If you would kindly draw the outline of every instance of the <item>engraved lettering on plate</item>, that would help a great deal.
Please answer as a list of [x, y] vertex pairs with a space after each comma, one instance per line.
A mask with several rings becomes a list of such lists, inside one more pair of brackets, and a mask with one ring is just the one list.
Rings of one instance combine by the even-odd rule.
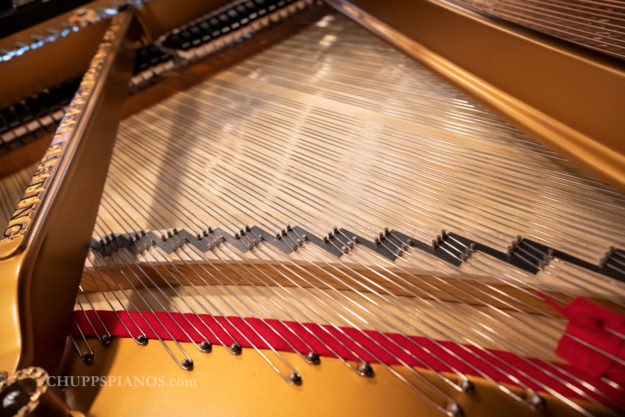
[[[0, 235], [0, 254], [2, 254], [2, 249], [15, 248], [15, 244], [19, 242], [27, 232], [39, 206], [39, 204], [55, 174], [58, 166], [63, 157], [68, 143], [92, 93], [96, 81], [103, 67], [112, 45], [121, 27], [119, 22], [122, 16], [116, 15], [113, 19], [96, 53], [92, 59], [89, 67], [84, 75], [80, 85], [67, 110], [56, 132], [52, 143], [35, 169], [33, 177], [8, 224]], [[10, 243], [7, 247], [3, 245]]]

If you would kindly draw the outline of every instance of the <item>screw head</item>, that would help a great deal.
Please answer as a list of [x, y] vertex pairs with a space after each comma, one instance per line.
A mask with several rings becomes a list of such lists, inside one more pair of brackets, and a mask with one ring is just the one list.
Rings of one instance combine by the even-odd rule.
[[182, 367], [186, 370], [192, 370], [194, 365], [193, 360], [188, 358], [184, 358], [181, 363]]
[[358, 371], [361, 376], [372, 377], [374, 374], [373, 370], [369, 362], [363, 362], [358, 366]]
[[296, 372], [293, 372], [289, 377], [289, 382], [295, 385], [301, 385], [302, 383], [302, 379], [300, 374]]
[[110, 345], [111, 341], [112, 343], [112, 338], [109, 334], [102, 336], [101, 341], [102, 344], [106, 346]]
[[460, 384], [460, 386], [463, 392], [467, 393], [471, 393], [475, 391], [475, 385], [471, 381], [467, 379], [463, 379]]
[[84, 352], [81, 356], [82, 361], [88, 364], [92, 362], [94, 358], [94, 357], [93, 353], [88, 352]]
[[320, 363], [320, 357], [316, 352], [312, 351], [307, 354], [306, 359], [308, 363], [317, 365], [318, 364]]
[[242, 350], [242, 346], [237, 343], [233, 343], [230, 347], [230, 352], [235, 355], [237, 355], [241, 354]]
[[207, 353], [212, 351], [212, 344], [209, 342], [205, 340], [206, 341], [202, 341], [199, 346], [201, 351]]

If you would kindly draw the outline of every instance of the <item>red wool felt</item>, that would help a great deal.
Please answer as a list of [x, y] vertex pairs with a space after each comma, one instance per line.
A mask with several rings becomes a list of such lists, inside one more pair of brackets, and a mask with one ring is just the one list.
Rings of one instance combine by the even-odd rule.
[[541, 293], [542, 297], [559, 312], [569, 319], [564, 335], [560, 340], [556, 351], [557, 355], [594, 378], [605, 377], [625, 387], [625, 340], [621, 335], [625, 334], [625, 317], [615, 313], [586, 299], [579, 297], [564, 306], [559, 305], [556, 301]]
[[[565, 384], [571, 384], [598, 401], [619, 409], [625, 409], [625, 396], [618, 390], [572, 365], [549, 362], [536, 358], [522, 357], [506, 351], [480, 348], [448, 341], [441, 341], [419, 336], [410, 336], [344, 327], [267, 319], [155, 312], [121, 311], [76, 311], [73, 333], [79, 335], [78, 326], [87, 337], [106, 334], [100, 319], [113, 336], [126, 337], [144, 335], [151, 339], [156, 339], [200, 342], [207, 340], [214, 345], [233, 343], [227, 333], [231, 334], [242, 347], [274, 348], [281, 351], [307, 354], [310, 350], [307, 344], [323, 357], [339, 357], [352, 361], [366, 360], [373, 364], [381, 362], [393, 365], [406, 365], [443, 372], [457, 371], [469, 376], [488, 377], [497, 382], [519, 386], [514, 377], [533, 390], [562, 394], [570, 398], [579, 398], [580, 394]], [[596, 386], [605, 396], [584, 388], [580, 381]]]

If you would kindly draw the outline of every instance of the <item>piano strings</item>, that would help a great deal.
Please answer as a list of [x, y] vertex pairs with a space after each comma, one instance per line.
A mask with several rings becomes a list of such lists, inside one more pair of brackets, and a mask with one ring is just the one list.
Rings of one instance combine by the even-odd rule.
[[[121, 124], [76, 308], [90, 328], [78, 322], [71, 342], [86, 362], [95, 360], [88, 335], [107, 345], [113, 336], [100, 314], [111, 310], [138, 345], [146, 344], [152, 333], [182, 369], [194, 368], [193, 354], [181, 342], [188, 342], [201, 353], [209, 353], [214, 340], [237, 356], [248, 345], [288, 383], [305, 384], [306, 368], [323, 360], [313, 345], [324, 344], [348, 369], [364, 377], [375, 377], [373, 363], [446, 415], [461, 415], [462, 408], [448, 390], [471, 395], [473, 374], [488, 380], [508, 398], [532, 409], [544, 403], [539, 391], [548, 393], [584, 416], [593, 414], [571, 397], [587, 401], [599, 410], [619, 407], [624, 387], [604, 376], [595, 382], [556, 364], [555, 348], [567, 322], [553, 312], [538, 294], [545, 293], [563, 305], [580, 295], [622, 306], [625, 289], [618, 277], [625, 272], [625, 198], [613, 189], [580, 173], [571, 163], [539, 145], [420, 66], [343, 17], [330, 14], [307, 29], [197, 85], [129, 117]], [[206, 252], [182, 239], [170, 252], [156, 242], [134, 251], [147, 233], [163, 243], [184, 232], [208, 241], [219, 229], [225, 234]], [[561, 259], [543, 247], [557, 249], [610, 271], [586, 269]], [[465, 239], [508, 253], [516, 264], [482, 253]], [[302, 360], [293, 364], [267, 337], [277, 338]], [[506, 363], [493, 349], [509, 351], [523, 367]], [[396, 237], [404, 235], [435, 248], [429, 252]], [[7, 188], [29, 179], [21, 172], [0, 185]], [[484, 361], [503, 378], [499, 379], [467, 358]], [[588, 348], [621, 364], [623, 360], [591, 344]], [[437, 361], [438, 367], [414, 353], [423, 349]], [[267, 332], [249, 323], [249, 317], [258, 318]], [[363, 246], [365, 238], [376, 244], [379, 251]], [[275, 319], [298, 324], [297, 329], [277, 323]], [[456, 342], [458, 351], [451, 350], [443, 341]], [[428, 378], [416, 367], [432, 371]], [[548, 381], [558, 381], [565, 389], [557, 388]], [[307, 323], [321, 324], [315, 332]]]

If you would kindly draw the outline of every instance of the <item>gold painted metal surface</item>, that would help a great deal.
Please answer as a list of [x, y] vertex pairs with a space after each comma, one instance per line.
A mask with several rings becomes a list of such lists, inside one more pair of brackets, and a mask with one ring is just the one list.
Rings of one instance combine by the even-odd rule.
[[340, 10], [488, 104], [508, 119], [538, 139], [598, 173], [617, 186], [625, 188], [625, 127], [622, 110], [625, 106], [625, 70], [622, 62], [603, 58], [595, 54], [576, 51], [527, 31], [488, 21], [483, 17], [442, 2], [420, 0], [416, 1], [393, 0], [389, 2], [361, 0], [351, 1], [329, 0]]
[[[301, 387], [286, 384], [276, 376], [261, 358], [252, 351], [246, 351], [240, 356], [233, 356], [222, 347], [214, 347], [213, 352], [197, 357], [197, 370], [182, 373], [155, 340], [140, 349], [131, 339], [116, 339], [108, 349], [95, 344], [95, 355], [100, 359], [91, 365], [85, 365], [74, 355], [67, 357], [63, 367], [63, 374], [80, 376], [103, 375], [111, 378], [107, 386], [71, 388], [68, 393], [72, 406], [92, 417], [148, 416], [155, 417], [185, 416], [242, 417], [316, 417], [320, 416], [371, 417], [442, 416], [422, 400], [411, 389], [400, 383], [381, 366], [373, 365], [376, 375], [374, 379], [364, 378], [348, 371], [338, 359], [323, 358], [321, 364], [309, 369]], [[467, 416], [493, 416], [512, 415], [520, 417], [535, 417], [537, 412], [501, 399], [501, 394], [476, 378], [478, 396], [469, 397], [456, 394]], [[539, 415], [552, 417], [574, 415], [547, 395], [548, 408]], [[148, 381], [154, 378], [143, 386], [130, 386], [136, 379]], [[288, 360], [297, 362], [296, 354], [286, 353]], [[193, 349], [192, 345], [183, 342], [184, 349]], [[399, 372], [406, 375], [405, 369], [394, 367]], [[437, 380], [424, 371], [430, 381]]]
[[56, 368], [64, 341], [63, 335], [69, 327], [69, 314], [74, 299], [103, 182], [102, 174], [107, 168], [122, 101], [125, 96], [131, 62], [127, 34], [133, 18], [132, 12], [117, 15], [114, 19], [101, 44], [46, 154], [37, 167], [33, 177], [7, 227], [3, 230], [0, 241], [0, 274], [2, 278], [2, 315], [4, 322], [1, 332], [6, 339], [0, 355], [0, 368], [10, 371], [30, 365], [38, 365], [52, 370]]

